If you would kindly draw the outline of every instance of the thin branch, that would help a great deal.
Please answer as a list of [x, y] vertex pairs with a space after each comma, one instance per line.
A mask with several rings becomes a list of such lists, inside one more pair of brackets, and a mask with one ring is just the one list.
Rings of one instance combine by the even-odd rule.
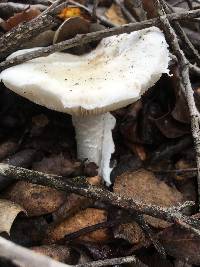
[[152, 205], [148, 205], [141, 202], [132, 198], [128, 198], [114, 193], [102, 188], [95, 186], [90, 185], [84, 177], [77, 178], [64, 180], [61, 176], [52, 175], [34, 171], [9, 165], [8, 164], [0, 163], [0, 174], [6, 177], [11, 178], [18, 180], [24, 180], [28, 182], [42, 185], [52, 187], [58, 190], [76, 193], [80, 195], [95, 199], [113, 206], [123, 209], [127, 210], [129, 212], [137, 212], [143, 214], [145, 214], [165, 220], [169, 222], [175, 223], [183, 225], [186, 224], [195, 234], [200, 235], [200, 221], [197, 220], [184, 215], [178, 211], [174, 209], [165, 208]]
[[103, 260], [95, 261], [94, 261], [90, 263], [86, 263], [75, 266], [76, 267], [93, 267], [110, 266], [119, 265], [127, 263], [135, 263], [135, 266], [142, 267], [147, 267], [146, 265], [141, 262], [134, 256], [129, 256], [125, 257], [117, 258]]
[[139, 214], [134, 217], [136, 222], [138, 223], [143, 230], [144, 232], [151, 241], [153, 244], [155, 248], [162, 257], [166, 258], [166, 253], [164, 248], [161, 243], [160, 243], [158, 239], [156, 239], [155, 235], [151, 229], [148, 224], [145, 220], [143, 215], [141, 214]]
[[200, 129], [199, 125], [200, 119], [199, 113], [196, 106], [194, 98], [194, 92], [192, 88], [189, 76], [189, 67], [190, 63], [189, 62], [186, 58], [178, 43], [178, 39], [175, 32], [171, 26], [163, 7], [159, 0], [156, 0], [158, 7], [160, 18], [161, 23], [164, 31], [173, 50], [173, 51], [177, 58], [179, 62], [180, 70], [180, 78], [184, 89], [183, 91], [185, 95], [188, 105], [190, 113], [191, 119], [191, 128], [196, 150], [197, 172], [198, 193], [199, 209], [200, 207]]
[[[125, 221], [121, 219], [122, 220], [108, 221], [104, 222], [95, 224], [96, 225], [91, 225], [83, 228], [75, 232], [65, 235], [64, 239], [66, 243], [67, 242], [71, 241], [81, 236], [95, 231], [101, 229], [110, 228], [117, 225], [118, 225]], [[126, 221], [127, 223], [127, 220]]]

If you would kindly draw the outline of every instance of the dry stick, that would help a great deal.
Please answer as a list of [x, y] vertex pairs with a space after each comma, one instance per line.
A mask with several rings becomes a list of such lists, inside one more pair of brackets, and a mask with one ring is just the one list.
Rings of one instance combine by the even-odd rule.
[[163, 258], [166, 258], [166, 253], [164, 248], [161, 243], [160, 243], [158, 239], [156, 239], [155, 235], [152, 230], [148, 224], [145, 220], [143, 215], [142, 214], [138, 214], [135, 216], [135, 220], [140, 226], [143, 230], [146, 235], [148, 236], [155, 248], [158, 252]]
[[52, 187], [58, 190], [76, 193], [80, 195], [95, 199], [113, 206], [127, 210], [129, 212], [137, 212], [143, 214], [145, 214], [165, 220], [169, 222], [176, 223], [180, 225], [186, 224], [194, 233], [200, 235], [200, 221], [197, 220], [184, 215], [174, 208], [173, 209], [155, 206], [156, 205], [148, 205], [136, 200], [132, 198], [128, 198], [114, 193], [102, 188], [90, 185], [83, 176], [77, 178], [64, 180], [61, 176], [47, 174], [18, 167], [15, 167], [4, 163], [0, 163], [0, 175], [4, 175], [4, 176], [18, 180], [24, 180], [28, 182], [42, 185]]
[[71, 241], [81, 236], [95, 231], [101, 229], [110, 228], [114, 226], [118, 225], [124, 222], [128, 223], [127, 222], [127, 219], [126, 221], [121, 219], [121, 220], [110, 221], [106, 221], [101, 223], [99, 223], [85, 227], [79, 230], [69, 234], [65, 235], [64, 239], [66, 243], [67, 242]]
[[[4, 61], [0, 63], [0, 70], [2, 70], [10, 67], [27, 61], [35, 58], [47, 56], [57, 51], [60, 51], [74, 47], [86, 44], [90, 42], [99, 40], [103, 38], [124, 33], [128, 33], [150, 27], [154, 25], [159, 25], [159, 19], [155, 18], [141, 22], [131, 23], [121, 26], [90, 33], [86, 34], [77, 35], [77, 36], [69, 40], [64, 41], [47, 47], [41, 48], [37, 50], [20, 55]], [[168, 15], [168, 18], [173, 21], [173, 20], [186, 19], [192, 18], [200, 16], [200, 9], [196, 10], [182, 13], [176, 13]]]
[[126, 257], [116, 258], [103, 260], [95, 261], [90, 263], [86, 263], [75, 266], [73, 267], [93, 267], [110, 266], [119, 265], [127, 263], [132, 263], [136, 264], [133, 266], [144, 267], [148, 267], [140, 261], [134, 256], [128, 256]]
[[196, 152], [197, 170], [198, 195], [199, 209], [200, 207], [200, 129], [199, 125], [200, 119], [199, 113], [196, 107], [194, 97], [194, 93], [191, 84], [189, 74], [189, 63], [179, 45], [177, 36], [170, 24], [166, 14], [162, 7], [159, 0], [156, 0], [158, 6], [160, 11], [160, 20], [167, 37], [168, 37], [169, 42], [178, 60], [180, 68], [180, 78], [183, 86], [185, 90], [183, 90], [184, 93], [187, 101], [190, 113], [191, 119], [191, 127], [192, 133], [194, 140]]

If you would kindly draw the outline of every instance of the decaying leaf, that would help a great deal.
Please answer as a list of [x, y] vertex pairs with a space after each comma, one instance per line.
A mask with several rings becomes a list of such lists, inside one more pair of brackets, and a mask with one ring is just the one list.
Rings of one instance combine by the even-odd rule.
[[[176, 189], [169, 186], [163, 181], [161, 181], [157, 178], [155, 176], [152, 172], [143, 169], [133, 172], [127, 172], [116, 178], [114, 185], [114, 192], [127, 197], [131, 197], [142, 202], [146, 204], [153, 204], [159, 206], [166, 207], [170, 207], [175, 206], [182, 202], [183, 202], [183, 197], [181, 193]], [[169, 223], [162, 220], [145, 215], [145, 219], [149, 222], [148, 223], [157, 228], [164, 228], [170, 225]]]
[[177, 94], [175, 106], [171, 113], [174, 119], [180, 122], [185, 123], [190, 123], [190, 115], [187, 103], [185, 98], [182, 93], [183, 92], [180, 92]]
[[34, 163], [32, 168], [34, 170], [47, 173], [52, 174], [64, 176], [77, 175], [80, 173], [81, 166], [81, 162], [77, 161], [73, 161], [67, 158], [65, 158], [63, 154], [57, 154], [59, 155], [54, 155], [47, 157], [44, 158], [39, 162]]
[[91, 18], [90, 17], [90, 16], [86, 11], [81, 9], [81, 8], [73, 6], [70, 6], [65, 8], [60, 12], [61, 13], [57, 16], [61, 19], [65, 20], [72, 17], [81, 17], [87, 19]]
[[31, 249], [38, 253], [43, 254], [52, 258], [55, 260], [69, 264], [76, 264], [78, 255], [68, 247], [67, 246], [53, 245], [43, 245], [45, 246], [33, 247]]
[[[87, 209], [82, 211], [81, 211], [73, 216], [64, 220], [58, 224], [51, 227], [48, 233], [46, 240], [46, 242], [51, 243], [52, 243], [56, 242], [65, 237], [65, 235], [75, 232], [83, 228], [97, 224], [103, 222], [107, 220], [107, 215], [106, 211], [98, 209], [90, 208]], [[80, 240], [99, 242], [105, 241], [108, 240], [109, 236], [107, 230], [101, 229], [103, 230], [98, 230], [79, 237]]]
[[46, 231], [47, 226], [48, 226], [47, 222], [45, 218], [41, 216], [39, 217], [31, 217], [31, 218], [23, 216], [18, 216], [15, 220], [12, 226], [10, 233], [10, 237], [12, 241], [18, 244], [26, 247], [35, 246], [41, 243], [44, 238]]
[[108, 19], [114, 24], [118, 25], [122, 25], [128, 23], [126, 19], [124, 17], [120, 9], [116, 4], [112, 4], [110, 8], [107, 10], [105, 14]]
[[140, 227], [137, 223], [133, 222], [132, 223], [124, 224], [122, 224], [118, 226], [115, 228], [114, 233], [115, 238], [121, 238], [126, 240], [132, 244], [134, 244], [134, 245], [145, 241], [145, 235]]
[[166, 229], [158, 235], [160, 241], [168, 254], [176, 258], [186, 261], [191, 264], [194, 264], [199, 265], [200, 263], [200, 238], [196, 235], [190, 232], [175, 225], [172, 226]]
[[38, 216], [43, 214], [47, 214], [52, 212], [59, 208], [64, 202], [66, 198], [66, 194], [63, 192], [58, 191], [52, 188], [38, 185], [25, 182], [21, 181], [19, 181], [8, 190], [5, 194], [5, 198], [6, 198], [17, 203], [23, 207], [27, 212], [29, 216]]
[[[59, 208], [58, 210], [57, 210], [53, 213], [54, 221], [59, 222], [60, 222], [65, 219], [68, 218], [78, 212], [78, 211], [86, 209], [87, 207], [93, 203], [93, 200], [90, 198], [88, 198], [72, 193], [68, 195], [67, 194], [66, 200]], [[88, 183], [89, 183], [92, 185], [100, 185], [101, 183], [101, 177], [99, 176], [94, 176], [96, 177], [91, 177], [87, 179]]]
[[170, 138], [177, 138], [189, 133], [190, 131], [188, 125], [183, 124], [177, 121], [173, 118], [171, 114], [167, 114], [159, 118], [154, 120], [156, 125], [165, 137]]
[[51, 30], [47, 30], [47, 31], [41, 33], [27, 42], [26, 42], [23, 44], [21, 46], [22, 49], [27, 49], [37, 47], [45, 47], [52, 44], [53, 42], [53, 40], [55, 32]]
[[2, 160], [14, 152], [15, 152], [18, 146], [18, 143], [11, 140], [7, 140], [9, 141], [6, 141], [0, 144], [0, 160]]
[[25, 214], [25, 210], [19, 205], [15, 203], [4, 199], [0, 199], [0, 233], [5, 232], [9, 234], [13, 223], [15, 219], [20, 212], [24, 212]]
[[[54, 39], [53, 42], [54, 44], [62, 41], [70, 39], [74, 37], [78, 34], [83, 34], [91, 32], [93, 32], [104, 29], [105, 27], [99, 24], [95, 23], [91, 23], [87, 20], [81, 17], [72, 17], [70, 18], [65, 20], [60, 26], [55, 33]], [[69, 49], [66, 51], [69, 53], [80, 55], [90, 51], [92, 48], [92, 44], [87, 44], [77, 47]]]
[[89, 32], [90, 24], [88, 21], [80, 17], [71, 17], [73, 18], [66, 19], [60, 26], [56, 32], [54, 38], [53, 43], [57, 43], [62, 41], [65, 40], [73, 38], [76, 34], [80, 34], [87, 33]]
[[30, 8], [22, 12], [18, 13], [11, 17], [6, 21], [5, 22], [3, 26], [4, 30], [8, 31], [15, 27], [19, 24], [23, 22], [27, 22], [33, 19], [39, 15], [40, 15], [41, 12], [38, 9], [34, 8]]

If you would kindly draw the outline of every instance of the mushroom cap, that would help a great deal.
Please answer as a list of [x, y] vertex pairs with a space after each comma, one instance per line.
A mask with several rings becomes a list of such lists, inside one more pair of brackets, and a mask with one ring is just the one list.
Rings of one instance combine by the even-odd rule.
[[[51, 109], [74, 115], [93, 114], [97, 114], [102, 113], [120, 108], [136, 101], [149, 87], [153, 86], [163, 73], [168, 73], [169, 54], [168, 47], [163, 33], [157, 27], [152, 27], [140, 31], [104, 38], [94, 50], [89, 53], [79, 56], [66, 53], [56, 53], [52, 54], [47, 57], [40, 57], [2, 71], [0, 77], [6, 86], [18, 94], [36, 103]], [[12, 57], [34, 50], [32, 49], [14, 52], [11, 56]]]

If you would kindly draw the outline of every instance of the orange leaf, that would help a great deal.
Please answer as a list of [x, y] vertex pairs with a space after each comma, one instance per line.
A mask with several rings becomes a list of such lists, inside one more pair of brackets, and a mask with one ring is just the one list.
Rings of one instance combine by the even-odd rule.
[[67, 7], [63, 9], [58, 16], [60, 18], [64, 20], [65, 20], [72, 17], [80, 17], [85, 19], [89, 19], [90, 17], [90, 15], [85, 11], [78, 7]]

